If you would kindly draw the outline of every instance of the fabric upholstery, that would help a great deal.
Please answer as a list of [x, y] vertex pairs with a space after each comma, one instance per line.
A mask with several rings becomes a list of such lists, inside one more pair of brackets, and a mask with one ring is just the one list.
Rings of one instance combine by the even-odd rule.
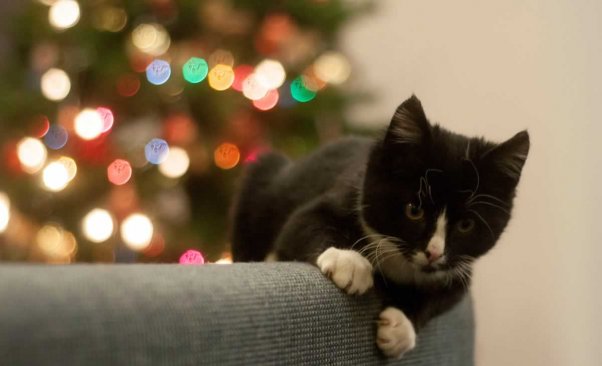
[[381, 301], [372, 293], [359, 297], [347, 296], [329, 281], [314, 267], [299, 263], [256, 263], [250, 264], [186, 266], [182, 265], [78, 265], [62, 266], [0, 265], [0, 364], [5, 365], [364, 365], [473, 365], [474, 328], [471, 302], [468, 297], [451, 311], [434, 320], [418, 335], [418, 347], [398, 362], [383, 359], [375, 345], [376, 320], [381, 307]]

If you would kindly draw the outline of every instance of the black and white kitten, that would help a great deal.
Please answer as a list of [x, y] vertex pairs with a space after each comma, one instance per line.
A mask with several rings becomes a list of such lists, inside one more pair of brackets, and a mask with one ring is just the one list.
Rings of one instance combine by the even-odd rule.
[[415, 346], [416, 331], [434, 317], [451, 308], [468, 291], [473, 261], [493, 247], [509, 221], [516, 187], [529, 150], [529, 137], [526, 130], [500, 144], [463, 136], [429, 123], [419, 100], [414, 95], [398, 107], [383, 139], [348, 138], [325, 146], [309, 156], [294, 163], [276, 153], [265, 154], [247, 170], [234, 210], [232, 246], [234, 261], [261, 261], [269, 257], [284, 261], [297, 260], [314, 264], [340, 288], [350, 294], [362, 294], [374, 286], [384, 294], [387, 307], [380, 314], [376, 343], [386, 356], [398, 358]]

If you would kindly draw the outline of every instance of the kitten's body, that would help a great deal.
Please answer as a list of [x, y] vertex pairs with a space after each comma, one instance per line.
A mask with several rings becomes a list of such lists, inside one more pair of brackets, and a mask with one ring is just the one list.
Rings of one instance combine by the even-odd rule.
[[315, 264], [339, 286], [349, 293], [362, 293], [375, 284], [392, 306], [381, 313], [377, 344], [388, 356], [399, 356], [414, 346], [414, 328], [420, 328], [432, 318], [450, 308], [461, 299], [468, 288], [472, 261], [492, 247], [508, 222], [515, 188], [528, 150], [528, 135], [523, 133], [500, 145], [461, 136], [429, 124], [417, 98], [412, 97], [398, 108], [384, 139], [347, 138], [331, 144], [294, 163], [275, 153], [263, 155], [248, 171], [235, 207], [232, 243], [234, 259], [238, 261], [262, 261], [271, 253], [279, 260], [301, 260]]

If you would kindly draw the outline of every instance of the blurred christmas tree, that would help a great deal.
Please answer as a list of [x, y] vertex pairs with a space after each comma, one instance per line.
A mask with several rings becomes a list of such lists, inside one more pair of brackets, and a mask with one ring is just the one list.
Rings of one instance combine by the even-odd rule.
[[0, 176], [0, 260], [60, 262], [175, 261], [189, 248], [199, 248], [211, 262], [220, 258], [227, 249], [226, 227], [230, 200], [242, 167], [264, 149], [279, 148], [294, 156], [307, 152], [318, 144], [342, 134], [344, 108], [352, 97], [340, 85], [349, 77], [350, 67], [346, 58], [335, 50], [339, 30], [352, 16], [366, 10], [367, 2], [332, 0], [194, 0], [96, 1], [41, 0], [16, 6], [16, 16], [6, 20], [3, 34], [9, 41], [0, 62], [0, 142], [4, 156]]

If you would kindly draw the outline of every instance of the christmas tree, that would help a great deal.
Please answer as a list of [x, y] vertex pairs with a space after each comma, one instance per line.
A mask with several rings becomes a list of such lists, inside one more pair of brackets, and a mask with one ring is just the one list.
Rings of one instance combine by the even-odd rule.
[[10, 50], [0, 63], [0, 139], [3, 155], [0, 177], [0, 260], [59, 263], [82, 262], [178, 262], [227, 261], [228, 242], [227, 231], [228, 212], [239, 173], [263, 151], [275, 148], [296, 157], [343, 133], [345, 106], [355, 97], [344, 88], [350, 73], [349, 61], [337, 49], [337, 38], [342, 26], [354, 16], [365, 11], [370, 3], [335, 0], [282, 0], [278, 1], [216, 0], [77, 1], [73, 0], [41, 0], [18, 5], [4, 26]]

